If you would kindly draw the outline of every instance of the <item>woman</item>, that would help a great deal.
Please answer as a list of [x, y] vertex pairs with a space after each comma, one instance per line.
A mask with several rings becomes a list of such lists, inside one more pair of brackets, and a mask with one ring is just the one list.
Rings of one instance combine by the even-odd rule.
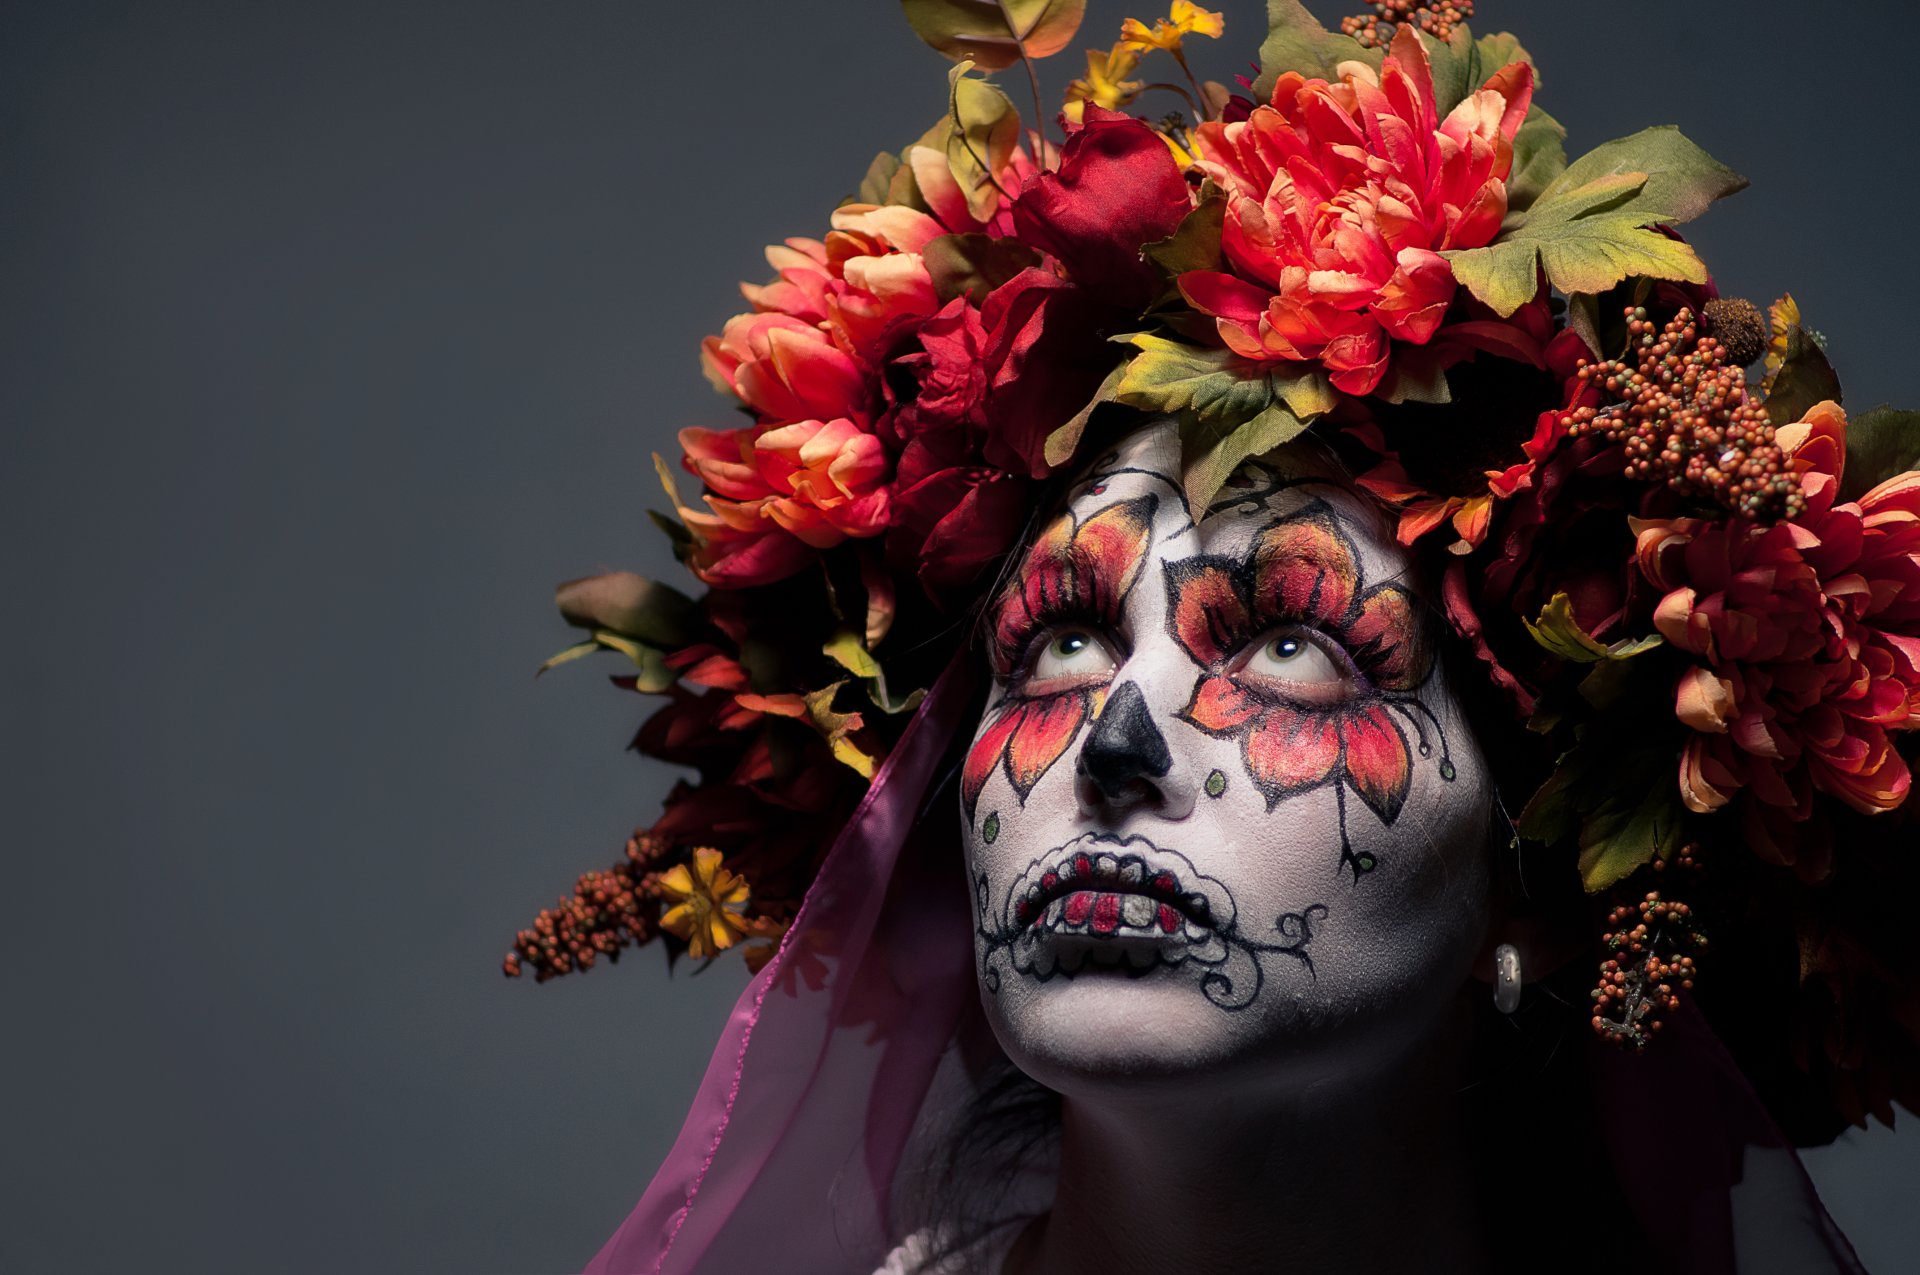
[[1667, 229], [1743, 183], [1675, 132], [1651, 129], [1568, 162], [1518, 42], [1459, 30], [1453, 5], [1329, 34], [1289, 0], [1276, 0], [1252, 96], [1194, 83], [1193, 120], [1128, 117], [1137, 59], [1220, 33], [1219, 16], [1180, 2], [1153, 29], [1135, 21], [1072, 89], [1058, 148], [969, 68], [1033, 60], [1072, 37], [1065, 18], [981, 34], [940, 3], [907, 6], [923, 37], [954, 58], [947, 120], [900, 156], [881, 156], [828, 235], [768, 250], [777, 275], [704, 351], [710, 377], [751, 415], [741, 429], [682, 431], [683, 464], [704, 490], [663, 521], [710, 592], [698, 601], [623, 574], [563, 586], [562, 612], [638, 669], [621, 684], [669, 697], [635, 745], [698, 772], [616, 864], [519, 936], [507, 972], [569, 973], [648, 940], [702, 960], [740, 944], [758, 974], [737, 1007], [673, 1154], [593, 1270], [724, 1270], [773, 1257], [789, 1270], [1586, 1269], [1620, 1261], [1683, 1271], [1858, 1269], [1787, 1150], [1915, 1095], [1913, 948], [1890, 904], [1914, 885], [1905, 846], [1920, 674], [1920, 427], [1908, 413], [1844, 415], [1818, 345], [1785, 301], [1770, 316], [1716, 297], [1694, 252]]

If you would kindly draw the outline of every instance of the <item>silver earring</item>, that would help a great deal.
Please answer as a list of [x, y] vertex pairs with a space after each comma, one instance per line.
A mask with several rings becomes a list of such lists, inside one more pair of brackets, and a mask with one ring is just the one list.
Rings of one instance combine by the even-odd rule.
[[1519, 953], [1514, 945], [1504, 943], [1497, 946], [1494, 956], [1495, 976], [1493, 995], [1496, 1009], [1501, 1013], [1510, 1015], [1518, 1008], [1521, 997], [1522, 976]]

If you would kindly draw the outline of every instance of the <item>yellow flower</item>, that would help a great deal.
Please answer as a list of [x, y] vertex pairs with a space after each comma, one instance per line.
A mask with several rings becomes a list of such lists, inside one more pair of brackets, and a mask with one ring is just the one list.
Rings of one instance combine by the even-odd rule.
[[1220, 38], [1224, 29], [1224, 14], [1205, 10], [1187, 0], [1172, 0], [1169, 19], [1158, 20], [1151, 31], [1138, 19], [1126, 18], [1121, 31], [1121, 47], [1141, 53], [1155, 48], [1177, 54], [1181, 52], [1184, 35], [1190, 34], [1212, 38]]
[[1068, 114], [1077, 119], [1088, 101], [1112, 111], [1132, 102], [1145, 87], [1144, 83], [1125, 79], [1138, 65], [1140, 53], [1118, 43], [1110, 51], [1086, 50], [1087, 78], [1072, 80], [1066, 92]]
[[1803, 321], [1795, 298], [1789, 294], [1781, 298], [1769, 308], [1770, 340], [1765, 356], [1764, 370], [1766, 386], [1770, 387], [1775, 376], [1785, 364], [1791, 331]]
[[679, 864], [660, 875], [659, 888], [665, 898], [678, 901], [660, 916], [660, 928], [688, 941], [690, 956], [700, 960], [732, 946], [753, 927], [744, 914], [751, 890], [745, 879], [721, 866], [723, 857], [717, 849], [703, 848], [695, 850], [692, 865]]

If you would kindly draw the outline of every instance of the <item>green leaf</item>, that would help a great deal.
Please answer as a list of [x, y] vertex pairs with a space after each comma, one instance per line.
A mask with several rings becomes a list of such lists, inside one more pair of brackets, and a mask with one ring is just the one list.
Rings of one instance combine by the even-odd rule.
[[1269, 102], [1276, 79], [1285, 72], [1296, 71], [1308, 77], [1336, 81], [1338, 63], [1357, 60], [1377, 69], [1384, 59], [1384, 50], [1366, 48], [1350, 37], [1327, 31], [1298, 0], [1268, 0], [1268, 33], [1259, 50], [1260, 73], [1252, 86], [1256, 103]]
[[945, 144], [948, 164], [967, 201], [970, 212], [977, 221], [987, 221], [998, 207], [1003, 193], [997, 184], [996, 174], [1005, 169], [1019, 143], [1020, 119], [1011, 102], [1000, 89], [984, 81], [967, 77], [974, 64], [964, 60], [949, 71], [949, 120], [952, 127]]
[[872, 204], [886, 204], [894, 179], [903, 167], [900, 157], [890, 152], [880, 152], [871, 162], [868, 169], [853, 198], [853, 202]]
[[1110, 370], [1089, 402], [1071, 419], [1048, 436], [1043, 448], [1043, 458], [1048, 466], [1058, 468], [1070, 462], [1095, 411], [1104, 403], [1114, 402], [1117, 389], [1127, 369], [1127, 363], [1119, 362]]
[[1431, 349], [1409, 346], [1396, 353], [1387, 373], [1375, 391], [1375, 396], [1390, 404], [1412, 403], [1445, 404], [1452, 400], [1441, 357]]
[[1283, 402], [1275, 401], [1251, 420], [1229, 427], [1192, 417], [1181, 423], [1183, 482], [1190, 507], [1197, 512], [1208, 508], [1216, 494], [1244, 461], [1272, 450], [1302, 433], [1312, 421], [1296, 416]]
[[635, 638], [657, 647], [679, 647], [691, 643], [700, 623], [698, 608], [692, 599], [667, 585], [651, 581], [632, 572], [612, 572], [565, 582], [556, 590], [556, 604], [567, 622], [581, 628], [604, 629]]
[[1586, 891], [1594, 894], [1613, 886], [1656, 857], [1667, 858], [1679, 848], [1686, 811], [1672, 775], [1666, 781], [1635, 792], [1628, 790], [1605, 801], [1584, 820], [1580, 835], [1579, 869]]
[[537, 677], [552, 669], [606, 649], [602, 644], [595, 640], [589, 639], [574, 644], [557, 653], [541, 664], [536, 672]]
[[1030, 266], [1041, 264], [1042, 254], [1012, 238], [996, 238], [981, 233], [945, 234], [929, 242], [923, 250], [923, 260], [931, 276], [937, 298], [942, 305], [965, 295], [975, 307], [982, 304], [989, 293]]
[[1881, 406], [1852, 418], [1846, 433], [1846, 460], [1840, 494], [1842, 501], [1856, 500], [1877, 485], [1899, 474], [1920, 468], [1920, 412]]
[[881, 667], [865, 646], [861, 636], [849, 630], [841, 630], [823, 648], [823, 653], [849, 672], [860, 678], [872, 678], [881, 676]]
[[1604, 720], [1583, 727], [1579, 742], [1560, 758], [1552, 775], [1527, 802], [1516, 822], [1517, 831], [1529, 840], [1550, 847], [1577, 839], [1581, 875], [1589, 893], [1606, 889], [1658, 855], [1667, 856], [1679, 847], [1686, 817], [1676, 778], [1677, 743], [1670, 752], [1666, 747], [1671, 731], [1658, 732], [1651, 740], [1624, 721], [1611, 726]]
[[1220, 433], [1251, 419], [1279, 399], [1296, 415], [1306, 420], [1331, 410], [1337, 400], [1323, 372], [1313, 365], [1259, 363], [1242, 359], [1225, 349], [1190, 345], [1150, 334], [1136, 334], [1123, 338], [1141, 351], [1128, 364], [1114, 395], [1118, 402], [1147, 411], [1188, 414]]
[[635, 680], [635, 689], [652, 694], [661, 693], [677, 683], [679, 675], [666, 665], [663, 652], [618, 633], [607, 630], [595, 630], [588, 639], [567, 648], [545, 661], [536, 672], [536, 677], [551, 669], [601, 651], [615, 651], [628, 657], [638, 670]]
[[1771, 423], [1778, 427], [1798, 421], [1815, 405], [1826, 400], [1842, 402], [1841, 383], [1822, 346], [1810, 329], [1795, 323], [1788, 331], [1784, 361], [1771, 379], [1769, 392], [1762, 405]]
[[1531, 107], [1514, 140], [1514, 159], [1507, 181], [1508, 215], [1529, 210], [1544, 191], [1565, 172], [1568, 163], [1564, 145], [1565, 128], [1536, 104]]
[[1040, 59], [1058, 52], [1073, 40], [1084, 15], [1085, 0], [902, 0], [902, 7], [913, 30], [924, 42], [954, 61], [969, 60], [988, 70], [1004, 69], [1025, 57]]
[[1578, 828], [1579, 810], [1576, 800], [1580, 771], [1572, 764], [1574, 752], [1562, 756], [1550, 776], [1525, 804], [1515, 822], [1515, 828], [1521, 836], [1545, 846], [1555, 846], [1571, 838]]
[[1536, 94], [1540, 90], [1543, 80], [1538, 63], [1513, 34], [1506, 32], [1495, 32], [1479, 38], [1475, 43], [1480, 84], [1512, 63], [1523, 62], [1533, 67], [1533, 84]]
[[1603, 145], [1571, 164], [1526, 207], [1511, 210], [1499, 238], [1487, 248], [1444, 251], [1459, 283], [1505, 318], [1536, 295], [1536, 267], [1544, 269], [1549, 282], [1566, 294], [1603, 292], [1631, 276], [1705, 283], [1707, 269], [1691, 247], [1646, 227], [1691, 220], [1715, 200], [1744, 188], [1747, 180], [1717, 162], [1672, 127], [1661, 126]]
[[1193, 346], [1149, 334], [1137, 334], [1127, 339], [1141, 351], [1127, 364], [1114, 396], [1119, 402], [1147, 411], [1188, 414], [1223, 431], [1252, 418], [1267, 407], [1273, 396], [1260, 365], [1242, 360], [1226, 349]]
[[1543, 202], [1606, 177], [1635, 173], [1644, 174], [1647, 180], [1640, 199], [1630, 211], [1646, 210], [1666, 222], [1687, 222], [1699, 217], [1714, 202], [1746, 188], [1748, 180], [1717, 161], [1672, 126], [1662, 125], [1601, 145], [1573, 162], [1543, 195]]
[[1537, 622], [1523, 619], [1523, 623], [1536, 642], [1556, 657], [1576, 663], [1592, 663], [1600, 661], [1628, 659], [1665, 644], [1659, 634], [1604, 645], [1587, 633], [1572, 615], [1570, 596], [1564, 592], [1556, 592], [1543, 607]]
[[1570, 596], [1558, 591], [1543, 608], [1538, 623], [1521, 618], [1529, 633], [1540, 646], [1559, 658], [1582, 663], [1607, 659], [1608, 649], [1585, 632], [1572, 616]]
[[1189, 271], [1202, 270], [1217, 271], [1223, 269], [1221, 245], [1227, 199], [1223, 195], [1213, 194], [1205, 199], [1185, 216], [1172, 236], [1144, 245], [1141, 256], [1161, 267], [1171, 278]]
[[877, 768], [878, 758], [861, 747], [853, 735], [865, 725], [861, 713], [839, 713], [833, 707], [833, 700], [846, 682], [841, 680], [804, 697], [809, 722], [828, 744], [834, 757], [864, 778], [871, 779]]

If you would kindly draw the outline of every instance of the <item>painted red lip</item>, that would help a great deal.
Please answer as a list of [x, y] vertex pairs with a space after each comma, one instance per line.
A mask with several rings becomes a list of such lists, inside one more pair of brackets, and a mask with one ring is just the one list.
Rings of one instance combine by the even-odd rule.
[[[1186, 921], [1211, 928], [1211, 916], [1204, 897], [1187, 892], [1175, 873], [1163, 868], [1150, 869], [1140, 855], [1097, 854], [1081, 851], [1043, 873], [1036, 885], [1015, 905], [1014, 920], [1021, 928], [1040, 926], [1057, 900], [1066, 899], [1059, 919], [1066, 927], [1099, 936], [1111, 936], [1126, 928], [1137, 932], [1146, 927], [1168, 936], [1179, 933]], [[1137, 908], [1129, 910], [1127, 898], [1140, 897], [1154, 904], [1150, 917], [1143, 918]]]

